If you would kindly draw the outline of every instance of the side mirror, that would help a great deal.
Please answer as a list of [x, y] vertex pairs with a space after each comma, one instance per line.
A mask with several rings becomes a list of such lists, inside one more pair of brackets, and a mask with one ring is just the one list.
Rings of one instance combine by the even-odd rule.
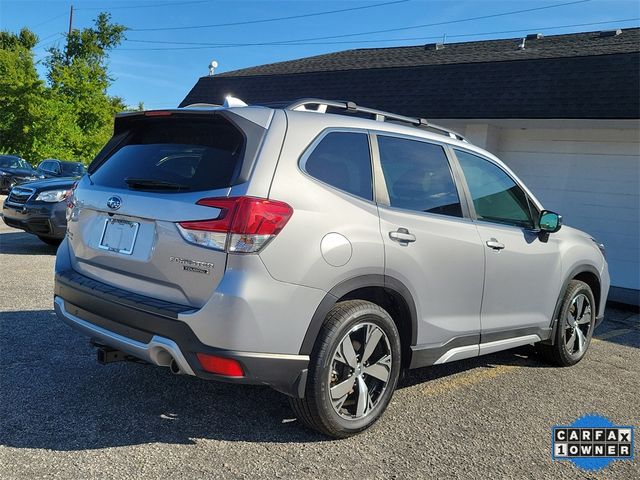
[[548, 210], [543, 210], [540, 214], [539, 222], [540, 230], [546, 232], [551, 233], [555, 233], [561, 228], [562, 224], [562, 217], [556, 213]]

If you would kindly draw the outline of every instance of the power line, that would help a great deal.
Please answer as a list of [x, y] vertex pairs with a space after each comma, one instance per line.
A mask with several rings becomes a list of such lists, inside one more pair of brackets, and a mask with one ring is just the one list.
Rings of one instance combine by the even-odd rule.
[[49, 19], [39, 23], [31, 27], [32, 28], [34, 29], [51, 22], [60, 18], [66, 16], [66, 13], [62, 13]]
[[[134, 51], [173, 50], [194, 50], [212, 48], [223, 48], [257, 46], [288, 46], [311, 45], [324, 45], [343, 44], [388, 42], [414, 40], [422, 40], [441, 39], [443, 35], [435, 35], [431, 36], [410, 37], [369, 40], [358, 40], [327, 42], [272, 43], [249, 43], [227, 44], [202, 44], [201, 46], [187, 47], [124, 48], [117, 50]], [[524, 32], [541, 31], [599, 25], [608, 24], [616, 24], [633, 21], [640, 21], [640, 17], [605, 21], [541, 27], [533, 27], [514, 30], [509, 30], [461, 34], [447, 35], [447, 38], [457, 38], [503, 34]]]
[[39, 40], [36, 46], [45, 41], [58, 35], [62, 35], [60, 34], [62, 33], [56, 32], [53, 33]]
[[328, 36], [296, 40], [295, 41], [320, 40], [351, 37], [356, 36], [384, 33], [436, 26], [479, 20], [499, 17], [544, 10], [566, 6], [590, 2], [592, 0], [576, 0], [574, 1], [558, 4], [513, 11], [499, 13], [461, 19], [419, 25], [372, 31]]
[[[222, 44], [226, 46], [255, 46], [276, 45], [305, 44], [297, 42], [305, 42], [319, 40], [324, 40], [382, 33], [386, 33], [406, 30], [459, 23], [524, 13], [543, 10], [584, 3], [592, 0], [574, 0], [574, 1], [558, 4], [513, 11], [499, 13], [461, 19], [445, 21], [419, 25], [372, 31], [326, 36], [305, 38], [293, 40], [284, 40], [269, 42], [264, 42], [237, 44], [232, 45]], [[128, 42], [141, 43], [155, 43], [185, 45], [218, 46], [222, 46], [218, 44], [207, 44], [200, 42], [180, 42], [158, 41], [135, 39], [127, 39]], [[181, 48], [172, 48], [175, 50]]]
[[103, 11], [108, 10], [133, 9], [142, 8], [154, 8], [170, 6], [182, 6], [194, 4], [208, 3], [208, 0], [194, 0], [192, 1], [179, 2], [167, 3], [157, 3], [146, 5], [123, 6], [107, 7], [83, 7], [75, 8], [75, 10], [99, 10]]
[[55, 33], [56, 37], [52, 40], [42, 45], [39, 44], [41, 43], [40, 41], [37, 45], [41, 47], [39, 48], [44, 48], [49, 46], [58, 41], [59, 40], [57, 37], [58, 36], [60, 36], [61, 37], [65, 35], [62, 33]]
[[405, 3], [410, 0], [395, 0], [388, 2], [362, 6], [346, 8], [335, 10], [312, 13], [303, 14], [272, 18], [234, 22], [203, 25], [172, 27], [145, 28], [131, 29], [129, 31], [159, 31], [182, 30], [221, 27], [255, 24], [272, 22], [295, 19], [305, 18], [359, 10], [375, 8], [401, 3]]

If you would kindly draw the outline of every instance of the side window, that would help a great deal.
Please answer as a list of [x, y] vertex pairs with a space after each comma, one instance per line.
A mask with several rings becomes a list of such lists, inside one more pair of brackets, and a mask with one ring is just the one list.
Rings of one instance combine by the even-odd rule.
[[371, 163], [368, 139], [367, 135], [363, 133], [343, 132], [331, 132], [324, 137], [309, 156], [302, 167], [309, 174], [315, 178], [334, 187], [367, 200], [373, 200]]
[[468, 185], [478, 219], [488, 221], [513, 225], [526, 228], [534, 227], [526, 193], [501, 168], [489, 161], [464, 151], [456, 150], [456, 155], [463, 171]]
[[37, 170], [39, 172], [44, 172], [45, 170], [45, 166], [46, 162], [42, 162], [38, 165]]
[[462, 217], [462, 211], [460, 201], [447, 157], [444, 150], [441, 146], [420, 141], [379, 135], [378, 140], [381, 166], [385, 179], [391, 206], [416, 211], [440, 214], [458, 217]]

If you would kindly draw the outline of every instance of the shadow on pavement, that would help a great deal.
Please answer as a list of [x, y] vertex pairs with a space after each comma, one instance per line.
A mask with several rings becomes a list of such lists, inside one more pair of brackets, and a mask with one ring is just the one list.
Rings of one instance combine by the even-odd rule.
[[[193, 443], [194, 438], [275, 443], [322, 441], [327, 439], [305, 429], [295, 420], [285, 397], [267, 387], [232, 385], [170, 374], [168, 370], [148, 365], [120, 363], [103, 366], [96, 363], [95, 356], [86, 339], [62, 325], [49, 310], [0, 313], [0, 366], [2, 372], [0, 444], [22, 448], [39, 448], [57, 450], [82, 450], [156, 442], [169, 443]], [[529, 360], [508, 353], [413, 372], [403, 380], [402, 387], [430, 380], [487, 364], [503, 362], [528, 364]]]
[[0, 253], [4, 254], [25, 255], [55, 255], [57, 251], [57, 247], [48, 245], [41, 241], [34, 235], [18, 231], [0, 233]]
[[[97, 364], [93, 350], [86, 339], [60, 323], [51, 310], [0, 312], [0, 444], [11, 447], [71, 451], [153, 443], [188, 444], [202, 438], [214, 440], [282, 443], [327, 441], [325, 437], [303, 428], [293, 415], [285, 396], [266, 387], [234, 385], [206, 381], [191, 377], [171, 375], [167, 369], [135, 363], [116, 363], [104, 366]], [[480, 367], [507, 365], [545, 369], [548, 365], [539, 360], [530, 346], [454, 363], [415, 370], [405, 375], [399, 387], [404, 388]]]

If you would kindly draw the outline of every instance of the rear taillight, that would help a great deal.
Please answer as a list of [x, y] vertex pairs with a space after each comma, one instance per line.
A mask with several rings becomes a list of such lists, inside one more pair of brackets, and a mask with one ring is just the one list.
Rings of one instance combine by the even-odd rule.
[[65, 214], [67, 222], [70, 222], [72, 219], [73, 210], [75, 206], [75, 198], [74, 194], [78, 184], [77, 180], [73, 184], [71, 189], [67, 191], [65, 196], [66, 206], [66, 214]]
[[74, 194], [78, 184], [78, 182], [77, 181], [72, 184], [71, 190], [70, 188], [66, 193], [64, 198], [66, 202], [68, 208], [73, 208], [75, 205], [74, 198]]
[[202, 353], [197, 353], [197, 357], [203, 369], [207, 372], [230, 377], [243, 377], [244, 373], [243, 369], [239, 362], [233, 359], [226, 358]]
[[196, 204], [220, 209], [220, 214], [214, 219], [179, 222], [178, 228], [183, 237], [189, 242], [209, 248], [226, 251], [230, 253], [256, 253], [262, 248], [283, 229], [293, 213], [293, 209], [283, 202], [252, 197], [223, 197], [221, 198], [208, 198], [200, 200]]

